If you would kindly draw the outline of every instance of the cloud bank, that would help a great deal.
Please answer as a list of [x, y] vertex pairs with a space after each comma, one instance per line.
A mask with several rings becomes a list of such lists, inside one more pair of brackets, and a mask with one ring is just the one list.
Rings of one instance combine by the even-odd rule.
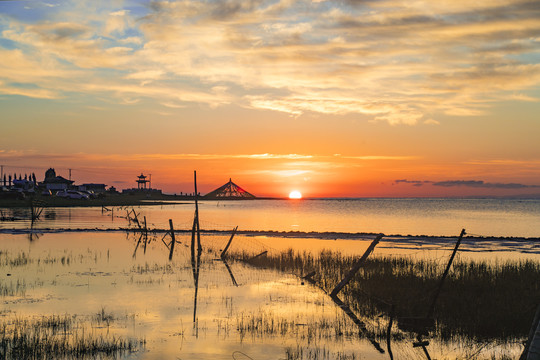
[[297, 116], [307, 113], [339, 115], [356, 114], [392, 124], [438, 124], [440, 116], [474, 116], [488, 113], [493, 103], [511, 98], [515, 101], [538, 101], [531, 93], [540, 84], [540, 8], [537, 1], [511, 0], [467, 2], [463, 1], [441, 2], [426, 1], [406, 2], [391, 0], [369, 1], [313, 1], [303, 0], [153, 1], [143, 5], [136, 1], [113, 2], [82, 2], [73, 0], [45, 6], [37, 2], [0, 2], [0, 94], [49, 99], [65, 99], [77, 94], [136, 102], [142, 99], [149, 99], [170, 109], [199, 104], [215, 107], [228, 104], [254, 109], [278, 111]]
[[438, 181], [438, 182], [426, 180], [410, 180], [402, 179], [400, 180], [395, 180], [393, 184], [407, 184], [418, 187], [425, 185], [429, 185], [441, 187], [462, 187], [477, 188], [500, 189], [512, 189], [535, 188], [540, 188], [540, 185], [529, 185], [517, 183], [495, 183], [485, 182], [481, 180], [458, 180]]

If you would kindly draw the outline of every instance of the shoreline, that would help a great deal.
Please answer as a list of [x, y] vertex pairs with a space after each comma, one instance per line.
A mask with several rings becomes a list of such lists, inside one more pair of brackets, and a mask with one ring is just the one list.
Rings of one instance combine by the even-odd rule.
[[86, 200], [80, 199], [68, 199], [52, 196], [41, 196], [37, 195], [27, 199], [0, 199], [0, 208], [27, 208], [31, 206], [44, 207], [48, 208], [51, 207], [100, 207], [107, 206], [111, 207], [134, 206], [149, 206], [168, 205], [191, 204], [194, 197], [168, 196], [151, 196], [151, 197], [132, 195], [109, 195], [103, 198], [90, 199]]
[[[0, 198], [0, 208], [26, 208], [37, 202], [37, 206], [54, 207], [79, 207], [124, 206], [148, 206], [190, 204], [196, 199], [191, 195], [151, 194], [148, 196], [145, 194], [109, 194], [102, 198], [84, 200], [78, 199], [68, 199], [51, 196], [36, 195], [25, 199], [8, 199]], [[334, 200], [339, 201], [362, 200], [366, 201], [373, 200], [409, 200], [413, 199], [424, 200], [504, 200], [527, 201], [536, 201], [540, 200], [539, 196], [528, 196], [520, 196], [460, 197], [335, 197], [307, 198], [292, 200], [286, 197], [258, 197], [253, 199], [239, 198], [206, 198], [202, 196], [197, 197], [199, 201], [218, 202], [230, 202], [264, 200], [296, 201], [317, 201]]]
[[[291, 231], [257, 230], [237, 230], [236, 234], [250, 237], [263, 236], [273, 238], [295, 238], [325, 240], [363, 240], [367, 241], [371, 240], [381, 233], [371, 233], [359, 232], [355, 233], [341, 232], [313, 232]], [[18, 228], [6, 228], [0, 229], [0, 234], [9, 234], [56, 233], [82, 232], [83, 233], [98, 232], [103, 233], [126, 232], [139, 233], [145, 230], [135, 228], [123, 227], [117, 228], [26, 228], [22, 229]], [[429, 235], [416, 235], [388, 234], [383, 236], [384, 241], [389, 242], [421, 242], [428, 241], [445, 242], [454, 240], [459, 236]], [[507, 241], [514, 242], [537, 243], [540, 247], [540, 237], [519, 237], [497, 236], [483, 236], [465, 235], [463, 239], [469, 241], [485, 241], [500, 242]], [[232, 230], [223, 230], [201, 229], [201, 234], [208, 235], [230, 235]], [[148, 229], [148, 233], [168, 233], [170, 230], [166, 228], [161, 229], [155, 228], [153, 229]], [[175, 233], [191, 233], [192, 229], [175, 229]]]

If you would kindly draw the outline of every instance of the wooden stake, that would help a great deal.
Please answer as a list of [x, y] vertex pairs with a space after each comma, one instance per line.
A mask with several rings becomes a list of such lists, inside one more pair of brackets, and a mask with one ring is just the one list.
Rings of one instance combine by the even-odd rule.
[[172, 237], [170, 248], [169, 261], [171, 261], [173, 256], [175, 241], [176, 243], [175, 238], [174, 229], [172, 219], [169, 219], [170, 229], [171, 239]]
[[364, 322], [362, 322], [350, 308], [348, 305], [347, 305], [340, 299], [336, 296], [330, 297], [336, 305], [343, 310], [346, 315], [358, 326], [359, 330], [359, 334], [364, 334], [369, 341], [370, 341], [377, 351], [384, 354], [384, 351], [376, 340], [374, 336], [369, 333]]
[[226, 253], [228, 249], [229, 248], [232, 241], [238, 228], [238, 226], [236, 226], [233, 230], [232, 234], [226, 246], [222, 252], [220, 257], [222, 258], [220, 259], [224, 259], [226, 255]]
[[238, 287], [238, 284], [233, 274], [231, 269], [226, 260], [227, 259], [223, 259], [223, 262], [228, 271], [232, 281], [233, 285]]
[[191, 243], [191, 257], [193, 263], [195, 260], [195, 243], [197, 227], [196, 225], [197, 223], [197, 216], [195, 213], [195, 216], [193, 220], [192, 230]]
[[519, 359], [520, 360], [525, 360], [534, 359], [535, 357], [540, 355], [540, 305], [537, 309], [533, 322], [531, 326], [527, 342], [523, 351]]
[[133, 211], [135, 221], [139, 229], [142, 230], [140, 223], [138, 219], [138, 217], [134, 209], [132, 209], [132, 213]]
[[346, 286], [357, 272], [363, 265], [366, 260], [384, 235], [380, 233], [372, 242], [361, 258], [355, 263], [353, 267], [349, 272], [343, 279], [333, 290], [329, 296], [334, 297], [341, 291], [344, 286]]
[[194, 171], [194, 180], [195, 200], [195, 215], [196, 219], [197, 239], [197, 252], [199, 255], [202, 251], [202, 248], [200, 240], [200, 229], [199, 218], [198, 199], [197, 180], [196, 171]]
[[390, 315], [389, 324], [388, 324], [386, 337], [387, 343], [387, 349], [390, 359], [391, 360], [393, 360], [393, 354], [391, 348], [391, 331], [393, 323], [393, 321], [395, 313], [395, 306], [391, 305]]
[[148, 238], [148, 231], [147, 227], [146, 216], [144, 216], [144, 238], [145, 236], [144, 245], [144, 254], [146, 253]]
[[267, 255], [268, 251], [264, 251], [259, 254], [255, 256], [254, 256], [247, 261], [251, 261], [262, 256], [263, 256]]
[[435, 306], [435, 305], [441, 290], [445, 280], [448, 274], [452, 264], [454, 258], [457, 252], [463, 237], [465, 233], [465, 229], [462, 229], [462, 230], [456, 243], [455, 247], [447, 265], [445, 271], [442, 276], [433, 298], [432, 303], [430, 307], [426, 316], [426, 318], [432, 318]]

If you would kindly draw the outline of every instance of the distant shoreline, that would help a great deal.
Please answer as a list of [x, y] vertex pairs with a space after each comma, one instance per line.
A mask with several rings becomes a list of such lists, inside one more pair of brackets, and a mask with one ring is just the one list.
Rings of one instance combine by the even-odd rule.
[[114, 195], [107, 195], [106, 197], [93, 199], [69, 199], [52, 196], [44, 196], [38, 195], [24, 199], [0, 199], [0, 208], [28, 208], [32, 203], [34, 206], [51, 207], [79, 207], [124, 206], [160, 205], [169, 204], [175, 204], [190, 203], [191, 197], [186, 197], [162, 195], [157, 196], [155, 195], [149, 197], [138, 195], [124, 195], [116, 194]]
[[[108, 194], [106, 197], [86, 200], [78, 199], [68, 199], [52, 196], [45, 196], [37, 195], [23, 199], [0, 199], [0, 208], [29, 208], [32, 202], [37, 206], [54, 207], [90, 207], [113, 206], [152, 206], [167, 205], [190, 204], [195, 200], [194, 196], [188, 195], [152, 194], [149, 197], [144, 194], [124, 195], [126, 194]], [[290, 199], [286, 197], [269, 197], [245, 198], [207, 198], [200, 196], [197, 200], [214, 202], [225, 201], [231, 201], [280, 200], [293, 201], [293, 202], [325, 200], [329, 201], [374, 200], [485, 200], [506, 200], [539, 201], [540, 197], [532, 196], [480, 197], [330, 197], [294, 199]]]
[[[380, 233], [352, 232], [319, 232], [258, 230], [238, 230], [235, 235], [252, 236], [260, 236], [282, 238], [297, 238], [327, 240], [371, 240]], [[118, 227], [116, 228], [32, 228], [19, 229], [11, 228], [0, 229], [0, 234], [14, 234], [47, 233], [84, 232], [140, 232], [144, 230], [135, 228]], [[383, 238], [385, 242], [424, 242], [428, 240], [437, 243], [444, 243], [453, 242], [458, 236], [432, 235], [415, 235], [385, 234]], [[491, 241], [508, 241], [513, 242], [540, 243], [540, 237], [504, 236], [488, 236], [464, 235], [464, 241], [474, 241], [478, 242]], [[232, 230], [221, 230], [201, 229], [201, 233], [207, 235], [215, 235], [230, 234]], [[147, 231], [151, 233], [166, 233], [170, 231], [167, 227], [162, 229], [154, 228]], [[178, 233], [191, 233], [193, 230], [185, 229], [174, 229]]]

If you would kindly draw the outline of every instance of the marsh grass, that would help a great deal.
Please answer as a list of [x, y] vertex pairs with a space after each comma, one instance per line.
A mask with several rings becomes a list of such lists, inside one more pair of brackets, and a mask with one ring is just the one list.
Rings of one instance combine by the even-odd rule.
[[[112, 336], [95, 335], [73, 316], [64, 315], [64, 316], [53, 315], [34, 319], [28, 318], [21, 319], [15, 318], [0, 324], [0, 359], [79, 359], [102, 358], [115, 358], [124, 354], [145, 349], [145, 340], [125, 339]], [[102, 316], [107, 316], [102, 309]]]
[[290, 346], [285, 348], [285, 356], [287, 360], [354, 360], [363, 358], [357, 355], [353, 352], [349, 354], [344, 352], [336, 352], [332, 351], [325, 346], [312, 348], [308, 347], [304, 347], [300, 345], [298, 345], [295, 347]]
[[236, 317], [236, 328], [242, 339], [247, 336], [263, 338], [269, 336], [295, 337], [300, 340], [306, 340], [308, 344], [322, 339], [329, 340], [337, 340], [358, 335], [358, 329], [352, 322], [348, 321], [343, 317], [338, 317], [331, 319], [324, 318], [296, 319], [292, 319], [281, 316], [271, 311], [260, 311], [256, 313], [239, 313]]
[[5, 267], [18, 267], [25, 266], [33, 262], [33, 261], [26, 252], [20, 252], [13, 256], [8, 252], [0, 252], [0, 266]]
[[15, 280], [17, 281], [10, 281], [9, 283], [1, 281], [0, 282], [0, 296], [4, 297], [9, 296], [13, 296], [24, 297], [26, 294], [26, 284], [25, 282], [20, 280]]
[[55, 255], [47, 254], [41, 257], [32, 256], [28, 253], [23, 251], [13, 254], [9, 251], [2, 251], [0, 254], [0, 267], [11, 268], [23, 267], [35, 264], [40, 265], [53, 265], [60, 264], [64, 266], [68, 266], [75, 262], [82, 263], [90, 261], [96, 263], [101, 254], [96, 251], [92, 252], [91, 251], [75, 256], [71, 253], [67, 253]]
[[174, 274], [175, 270], [173, 265], [169, 263], [165, 264], [160, 264], [156, 263], [150, 264], [147, 262], [144, 264], [139, 264], [135, 265], [131, 268], [130, 272], [138, 274]]
[[[524, 261], [487, 262], [483, 261], [466, 261], [457, 259], [454, 263], [435, 306], [434, 316], [436, 323], [435, 335], [442, 340], [450, 341], [462, 335], [480, 341], [521, 339], [527, 336], [531, 321], [540, 298], [540, 262]], [[372, 256], [339, 295], [355, 312], [367, 317], [376, 317], [388, 313], [391, 304], [396, 305], [396, 316], [401, 317], [425, 317], [434, 293], [446, 265], [446, 259], [438, 260], [416, 259], [405, 257]], [[313, 281], [325, 291], [329, 293], [351, 268], [357, 257], [345, 256], [338, 252], [323, 251], [316, 255], [305, 252], [301, 253], [289, 250], [283, 252], [250, 260], [250, 254], [236, 253], [235, 257], [258, 267], [271, 268], [301, 276], [314, 271]]]

